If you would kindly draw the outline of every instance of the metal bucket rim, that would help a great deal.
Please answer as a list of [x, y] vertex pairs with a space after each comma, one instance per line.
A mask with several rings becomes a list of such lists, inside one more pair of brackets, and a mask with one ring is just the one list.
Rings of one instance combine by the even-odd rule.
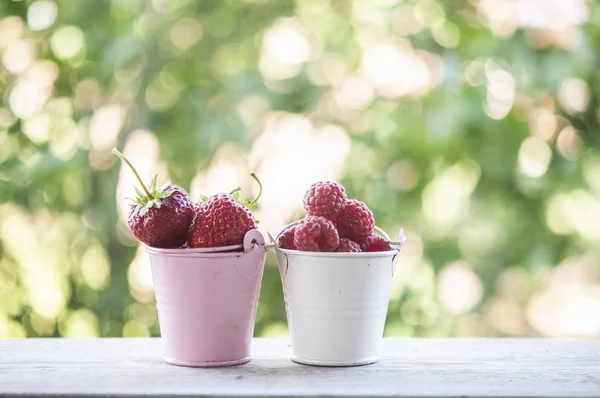
[[[248, 254], [259, 248], [264, 252], [268, 251], [262, 234], [256, 228], [246, 232], [243, 244], [210, 248], [158, 248], [145, 245], [146, 253], [168, 257], [184, 257], [207, 258], [238, 257]], [[243, 249], [238, 251], [225, 252], [225, 250], [233, 250], [235, 249]]]
[[372, 252], [312, 252], [278, 248], [282, 252], [288, 256], [303, 256], [312, 257], [335, 258], [370, 258], [385, 257], [394, 256], [398, 253], [398, 249], [388, 250], [390, 251]]
[[168, 257], [185, 257], [208, 258], [217, 258], [226, 257], [241, 256], [248, 253], [242, 250], [233, 252], [210, 252], [202, 251], [202, 249], [180, 248], [175, 249], [171, 248], [167, 249], [161, 248], [157, 248], [146, 246], [145, 248], [146, 252], [154, 255], [158, 255]]

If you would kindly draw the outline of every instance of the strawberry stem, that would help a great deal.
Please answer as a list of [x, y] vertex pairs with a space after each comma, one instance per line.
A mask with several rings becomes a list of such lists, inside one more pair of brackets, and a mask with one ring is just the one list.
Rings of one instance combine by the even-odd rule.
[[258, 201], [262, 194], [262, 190], [263, 190], [262, 184], [258, 177], [253, 173], [251, 173], [250, 176], [257, 182], [259, 186], [259, 190], [258, 194], [250, 203], [250, 205], [252, 205], [256, 203]]
[[150, 200], [154, 199], [153, 198], [137, 172], [135, 168], [127, 158], [119, 151], [115, 148], [113, 148], [112, 153], [118, 157], [123, 161], [130, 167], [137, 179], [141, 185], [145, 193]]

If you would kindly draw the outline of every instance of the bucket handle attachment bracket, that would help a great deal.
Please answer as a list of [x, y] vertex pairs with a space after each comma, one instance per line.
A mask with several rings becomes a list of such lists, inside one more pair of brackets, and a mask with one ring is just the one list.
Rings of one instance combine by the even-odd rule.
[[[403, 244], [406, 240], [407, 239], [404, 233], [404, 229], [402, 227], [399, 231], [399, 236], [398, 241], [393, 241], [386, 237], [391, 246], [397, 246], [397, 248], [395, 248], [396, 252], [392, 258], [392, 265], [391, 263], [392, 269], [392, 276], [394, 276], [397, 263], [397, 257], [403, 245]], [[382, 232], [385, 234], [385, 232], [381, 231]]]
[[[265, 245], [265, 241], [263, 235], [256, 229], [254, 229], [249, 231], [245, 234], [243, 243], [244, 249], [243, 255], [239, 256], [242, 257], [248, 255], [252, 257], [259, 255], [259, 253], [253, 251], [258, 250], [262, 252], [266, 252]], [[256, 269], [250, 269], [243, 266], [244, 261], [236, 262], [236, 269], [239, 275], [247, 279], [254, 279], [261, 271], [262, 265], [262, 261], [253, 261], [251, 262], [258, 265], [251, 267]]]
[[287, 255], [281, 251], [275, 240], [272, 235], [268, 233], [271, 243], [270, 247], [273, 247], [281, 277], [284, 278], [288, 271], [289, 266], [288, 259]]

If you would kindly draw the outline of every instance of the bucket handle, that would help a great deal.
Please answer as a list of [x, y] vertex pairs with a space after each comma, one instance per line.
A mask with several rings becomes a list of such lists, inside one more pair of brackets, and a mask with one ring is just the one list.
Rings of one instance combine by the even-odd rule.
[[[392, 241], [388, 238], [390, 237], [385, 236], [388, 240], [391, 246], [397, 246], [397, 248], [395, 248], [396, 252], [392, 258], [392, 265], [391, 263], [392, 271], [392, 277], [394, 276], [397, 263], [397, 257], [400, 252], [401, 249], [403, 244], [406, 240], [407, 239], [404, 233], [404, 229], [400, 227], [398, 241]], [[378, 231], [385, 235], [385, 232], [376, 227]]]
[[[268, 247], [270, 248], [273, 247], [281, 277], [284, 278], [288, 271], [289, 266], [288, 259], [287, 255], [282, 251], [280, 249], [275, 238], [269, 233], [268, 233], [271, 243]], [[298, 220], [287, 225], [277, 234], [277, 240], [281, 234], [284, 230], [300, 223], [303, 220]]]
[[288, 258], [286, 254], [281, 251], [276, 241], [271, 234], [267, 231], [271, 243], [270, 247], [273, 247], [281, 277], [284, 278], [287, 273], [289, 264], [288, 263]]
[[[252, 253], [258, 250], [264, 252], [269, 251], [265, 247], [265, 241], [263, 235], [256, 229], [254, 229], [249, 231], [245, 234], [243, 243], [244, 249], [244, 253], [239, 257], [245, 257], [249, 255], [254, 254], [253, 257], [262, 255], [260, 253]], [[238, 261], [235, 266], [239, 275], [247, 279], [254, 279], [260, 273], [263, 262], [261, 261], [252, 261], [251, 267], [243, 267], [239, 266], [246, 263], [243, 261]]]

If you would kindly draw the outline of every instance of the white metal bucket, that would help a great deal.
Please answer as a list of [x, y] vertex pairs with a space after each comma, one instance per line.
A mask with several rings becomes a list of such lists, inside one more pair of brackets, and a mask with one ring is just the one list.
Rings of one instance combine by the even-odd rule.
[[[288, 324], [290, 330], [292, 345], [292, 360], [302, 364], [326, 366], [353, 366], [374, 363], [379, 359], [379, 349], [384, 330], [392, 281], [400, 248], [405, 238], [401, 229], [398, 248], [383, 252], [355, 253], [329, 253], [309, 252], [281, 249], [275, 244], [275, 254], [282, 279]], [[389, 239], [383, 231], [376, 229], [385, 237]]]

